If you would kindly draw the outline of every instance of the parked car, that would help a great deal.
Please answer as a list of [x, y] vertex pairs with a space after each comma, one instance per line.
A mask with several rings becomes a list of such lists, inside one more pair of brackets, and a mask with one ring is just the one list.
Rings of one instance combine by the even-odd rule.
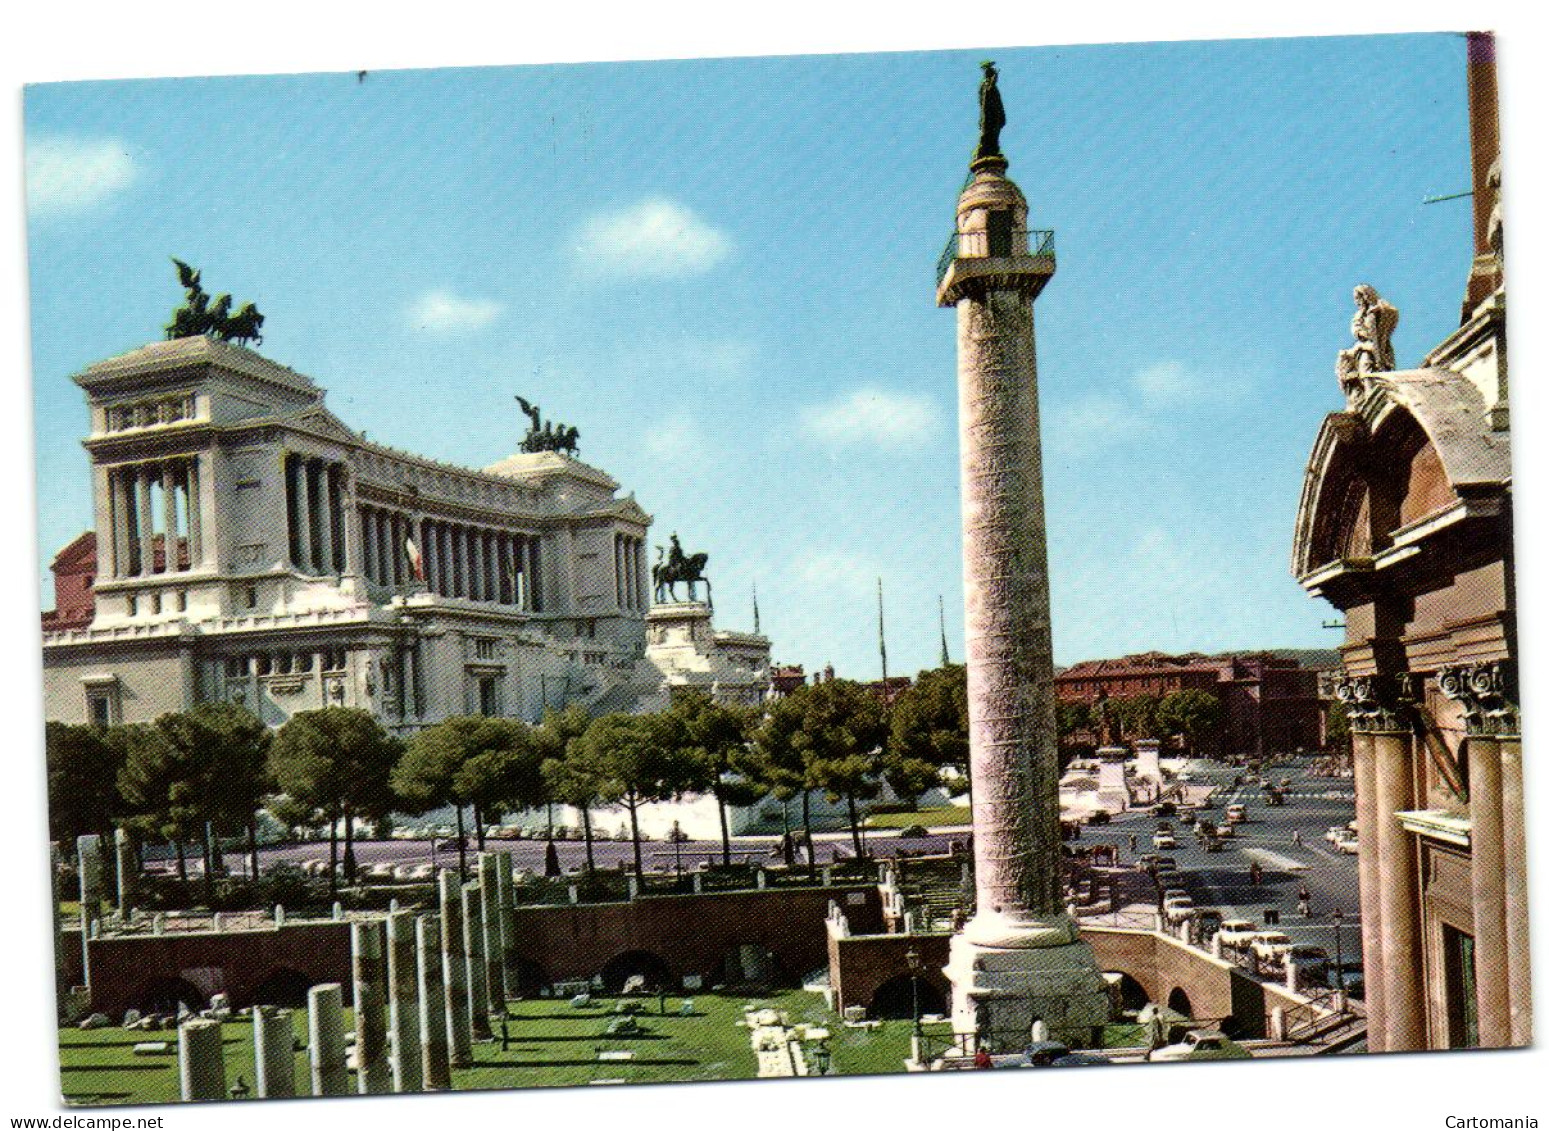
[[1196, 910], [1193, 899], [1187, 895], [1182, 897], [1168, 900], [1164, 902], [1164, 913], [1168, 922], [1174, 923], [1181, 922], [1194, 916]]
[[1226, 810], [1226, 819], [1228, 824], [1236, 824], [1247, 820], [1247, 811], [1244, 805], [1235, 803], [1228, 806]]
[[1275, 968], [1282, 966], [1285, 956], [1292, 947], [1292, 940], [1282, 931], [1261, 931], [1255, 933], [1249, 945], [1255, 959], [1262, 967]]
[[1341, 825], [1337, 826], [1330, 826], [1324, 835], [1324, 839], [1331, 844], [1335, 844], [1341, 839], [1349, 835], [1349, 831], [1347, 825]]
[[1357, 836], [1348, 833], [1334, 842], [1334, 847], [1343, 854], [1357, 854], [1359, 851], [1359, 840]]
[[1330, 979], [1334, 982], [1342, 983], [1345, 991], [1351, 998], [1364, 999], [1364, 969], [1362, 963], [1358, 962], [1347, 962], [1338, 972], [1337, 977]]
[[1330, 964], [1329, 957], [1324, 947], [1309, 944], [1299, 943], [1291, 946], [1283, 957], [1283, 961], [1293, 963], [1303, 977], [1315, 983], [1325, 983], [1328, 976]]
[[1232, 1041], [1218, 1031], [1201, 1029], [1188, 1032], [1179, 1042], [1152, 1051], [1148, 1056], [1148, 1060], [1161, 1062], [1236, 1059], [1247, 1059], [1252, 1057], [1246, 1049]]
[[1227, 919], [1222, 922], [1218, 935], [1223, 947], [1245, 947], [1250, 945], [1259, 928], [1255, 922], [1245, 919]]
[[1177, 842], [1173, 834], [1169, 831], [1162, 831], [1153, 835], [1152, 840], [1153, 846], [1158, 849], [1175, 849], [1177, 846]]
[[1089, 815], [1086, 819], [1086, 823], [1093, 826], [1098, 825], [1106, 825], [1110, 823], [1110, 814], [1104, 810], [1096, 810]]

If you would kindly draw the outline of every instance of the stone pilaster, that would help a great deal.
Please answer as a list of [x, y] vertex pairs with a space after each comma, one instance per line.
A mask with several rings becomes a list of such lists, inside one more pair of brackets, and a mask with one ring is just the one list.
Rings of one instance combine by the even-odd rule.
[[311, 986], [308, 995], [309, 1013], [308, 1017], [309, 1031], [308, 1047], [312, 1092], [314, 1096], [349, 1094], [349, 1073], [346, 1052], [342, 986], [336, 982]]

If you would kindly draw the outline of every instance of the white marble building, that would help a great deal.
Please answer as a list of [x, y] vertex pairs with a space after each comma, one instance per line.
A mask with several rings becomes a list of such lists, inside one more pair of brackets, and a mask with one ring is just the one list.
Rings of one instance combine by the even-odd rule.
[[568, 456], [549, 452], [515, 454], [485, 469], [459, 468], [371, 442], [342, 423], [324, 404], [325, 391], [307, 377], [239, 346], [198, 337], [156, 343], [92, 365], [74, 378], [87, 394], [97, 543], [91, 623], [44, 632], [45, 718], [65, 721], [142, 722], [205, 700], [239, 701], [276, 727], [298, 711], [332, 704], [365, 708], [402, 735], [449, 716], [480, 713], [536, 720], [547, 706], [580, 701], [596, 713], [649, 709], [665, 698], [664, 683], [718, 684], [730, 699], [762, 699], [769, 677], [767, 637], [714, 632], [704, 606], [680, 606], [703, 634], [697, 667], [675, 643], [657, 660], [645, 647], [651, 592], [646, 544], [651, 518], [608, 474]]

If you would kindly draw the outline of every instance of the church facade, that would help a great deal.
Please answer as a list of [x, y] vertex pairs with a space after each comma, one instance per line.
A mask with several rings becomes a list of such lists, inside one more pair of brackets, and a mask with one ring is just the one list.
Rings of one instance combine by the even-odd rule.
[[[375, 443], [343, 424], [324, 404], [325, 391], [306, 376], [229, 342], [197, 336], [159, 342], [92, 365], [74, 378], [87, 395], [95, 523], [55, 559], [57, 609], [43, 618], [45, 718], [70, 722], [135, 723], [206, 701], [238, 702], [275, 727], [299, 711], [330, 706], [362, 707], [402, 736], [453, 715], [486, 714], [537, 720], [548, 707], [580, 702], [596, 714], [647, 708], [664, 699], [666, 685], [693, 681], [646, 648], [652, 594], [646, 541], [652, 518], [604, 472], [558, 451], [520, 452], [482, 470], [456, 467]], [[768, 639], [740, 632], [713, 688], [730, 700], [757, 701], [769, 687]], [[725, 633], [710, 633], [704, 644], [715, 653]]]

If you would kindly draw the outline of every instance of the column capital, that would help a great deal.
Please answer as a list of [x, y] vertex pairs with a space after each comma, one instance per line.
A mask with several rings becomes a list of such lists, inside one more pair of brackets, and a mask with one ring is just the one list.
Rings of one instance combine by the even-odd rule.
[[1464, 715], [1467, 731], [1470, 736], [1515, 736], [1520, 734], [1515, 665], [1510, 659], [1476, 663], [1451, 665], [1438, 670], [1438, 686], [1444, 696], [1459, 703]]
[[1336, 698], [1344, 704], [1352, 731], [1360, 733], [1409, 733], [1413, 728], [1418, 692], [1417, 677], [1407, 671], [1356, 676], [1343, 676], [1335, 682]]

